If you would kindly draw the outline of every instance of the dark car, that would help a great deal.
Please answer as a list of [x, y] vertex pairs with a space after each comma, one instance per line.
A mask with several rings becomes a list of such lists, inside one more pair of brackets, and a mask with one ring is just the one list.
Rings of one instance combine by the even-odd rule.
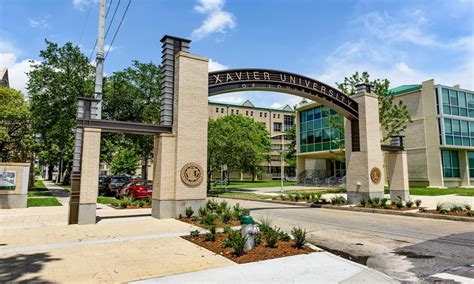
[[98, 183], [99, 187], [99, 192], [100, 194], [104, 194], [105, 188], [105, 184], [111, 179], [107, 176], [102, 175], [98, 177], [100, 178], [99, 179]]
[[121, 198], [124, 196], [130, 196], [134, 199], [136, 199], [151, 198], [152, 194], [152, 188], [153, 182], [150, 180], [131, 180], [130, 182], [125, 185], [119, 190], [116, 193], [116, 198]]
[[104, 182], [104, 194], [107, 196], [114, 196], [119, 189], [130, 181], [130, 178], [126, 176], [122, 175], [117, 175], [119, 176], [113, 176], [108, 179]]

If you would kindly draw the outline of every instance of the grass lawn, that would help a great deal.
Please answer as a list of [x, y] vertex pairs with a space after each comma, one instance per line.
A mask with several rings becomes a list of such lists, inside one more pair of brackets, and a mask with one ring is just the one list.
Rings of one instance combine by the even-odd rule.
[[71, 191], [71, 186], [69, 185], [63, 185], [59, 183], [55, 183], [56, 185], [61, 187], [65, 189], [66, 190]]
[[[449, 195], [454, 194], [462, 196], [474, 196], [474, 188], [437, 188], [415, 187], [410, 187], [410, 194], [412, 195], [429, 196], [434, 196]], [[388, 188], [385, 188], [384, 192], [385, 194], [389, 194], [390, 192]]]
[[242, 192], [223, 192], [223, 193], [216, 194], [219, 196], [217, 197], [231, 197], [240, 198], [259, 199], [270, 199], [274, 196], [258, 194]]
[[101, 196], [97, 198], [97, 203], [104, 204], [110, 204], [118, 202], [119, 200], [115, 199], [117, 198], [109, 197], [105, 197]]
[[51, 192], [49, 191], [41, 180], [36, 180], [33, 188], [28, 191], [28, 197], [43, 196], [51, 196]]
[[46, 197], [44, 198], [28, 198], [27, 205], [27, 207], [32, 207], [51, 206], [62, 206], [62, 204], [54, 197]]
[[[230, 185], [227, 186], [227, 189], [232, 189], [253, 188], [274, 187], [280, 187], [281, 185], [281, 181], [279, 180], [274, 180], [254, 181], [256, 182], [248, 181], [237, 181], [231, 180]], [[283, 186], [292, 186], [296, 185], [296, 181], [285, 181]], [[215, 187], [212, 188], [215, 189], [220, 189], [224, 188], [223, 186], [219, 185]]]

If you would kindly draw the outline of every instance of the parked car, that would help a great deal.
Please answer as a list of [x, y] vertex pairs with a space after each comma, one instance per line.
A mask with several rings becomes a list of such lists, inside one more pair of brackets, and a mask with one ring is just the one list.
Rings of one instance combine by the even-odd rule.
[[116, 198], [120, 199], [124, 197], [125, 196], [130, 196], [134, 199], [136, 199], [151, 198], [152, 194], [152, 188], [153, 182], [150, 180], [131, 180], [130, 182], [124, 185], [121, 189], [117, 191], [116, 196]]
[[105, 193], [105, 185], [108, 181], [109, 183], [110, 177], [103, 175], [99, 176], [98, 186], [99, 188], [99, 194], [102, 195]]
[[123, 187], [126, 184], [130, 182], [130, 178], [124, 175], [116, 175], [118, 176], [113, 176], [108, 179], [105, 180], [104, 185], [104, 194], [107, 196], [112, 196], [116, 195], [117, 191]]

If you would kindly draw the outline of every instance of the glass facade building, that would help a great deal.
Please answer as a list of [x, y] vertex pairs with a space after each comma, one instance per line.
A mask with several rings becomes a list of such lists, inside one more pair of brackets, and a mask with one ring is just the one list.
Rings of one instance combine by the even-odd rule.
[[300, 146], [299, 152], [303, 153], [310, 152], [333, 150], [339, 149], [339, 146], [344, 144], [344, 136], [343, 132], [329, 126], [329, 116], [335, 115], [335, 119], [343, 120], [343, 117], [339, 115], [334, 111], [325, 106], [320, 106], [299, 112]]

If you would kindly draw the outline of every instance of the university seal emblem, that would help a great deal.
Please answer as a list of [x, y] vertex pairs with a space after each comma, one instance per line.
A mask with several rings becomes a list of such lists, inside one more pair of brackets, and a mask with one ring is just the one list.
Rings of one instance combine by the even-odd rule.
[[184, 183], [191, 186], [196, 186], [200, 184], [202, 182], [203, 178], [203, 170], [202, 168], [199, 164], [192, 162], [190, 163], [185, 164], [181, 170], [181, 178]]
[[374, 166], [371, 170], [370, 175], [371, 180], [376, 184], [378, 184], [380, 182], [381, 178], [381, 172], [379, 168], [375, 167]]

